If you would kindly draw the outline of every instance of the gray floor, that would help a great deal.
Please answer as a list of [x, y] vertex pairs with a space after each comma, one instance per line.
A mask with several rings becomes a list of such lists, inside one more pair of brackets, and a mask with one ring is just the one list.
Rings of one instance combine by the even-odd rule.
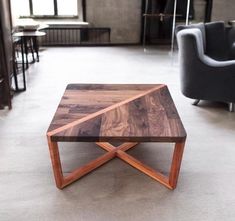
[[[0, 111], [0, 220], [88, 220], [104, 221], [109, 220], [144, 220], [148, 221], [163, 220], [187, 221], [192, 220], [231, 221], [235, 219], [235, 123], [235, 113], [228, 112], [225, 104], [203, 102], [197, 107], [190, 105], [192, 101], [182, 96], [179, 90], [179, 74], [176, 56], [171, 59], [167, 50], [156, 48], [150, 48], [145, 54], [141, 47], [81, 47], [77, 48], [46, 48], [41, 53], [41, 62], [32, 65], [27, 73], [28, 90], [15, 96], [13, 102], [13, 111]], [[55, 110], [66, 85], [71, 82], [84, 83], [164, 83], [168, 85], [188, 134], [187, 142], [177, 189], [172, 192], [158, 183], [119, 160], [114, 160], [61, 191], [55, 187], [46, 140], [46, 131]], [[167, 173], [172, 152], [172, 144], [142, 144], [129, 152], [134, 156], [166, 174]], [[72, 143], [61, 146], [62, 161], [65, 173], [100, 155], [103, 151], [98, 148], [93, 144]]]

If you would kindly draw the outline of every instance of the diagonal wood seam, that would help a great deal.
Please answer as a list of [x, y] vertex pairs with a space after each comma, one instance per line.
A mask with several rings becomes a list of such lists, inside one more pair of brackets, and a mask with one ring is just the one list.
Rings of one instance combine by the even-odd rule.
[[160, 86], [154, 87], [149, 90], [146, 91], [140, 94], [134, 96], [123, 101], [119, 102], [101, 110], [86, 116], [80, 119], [74, 121], [63, 126], [48, 132], [47, 131], [47, 136], [52, 136], [58, 133], [68, 129], [86, 121], [96, 117], [114, 109], [130, 102], [144, 96], [153, 92], [157, 90], [166, 86], [167, 85], [161, 84]]

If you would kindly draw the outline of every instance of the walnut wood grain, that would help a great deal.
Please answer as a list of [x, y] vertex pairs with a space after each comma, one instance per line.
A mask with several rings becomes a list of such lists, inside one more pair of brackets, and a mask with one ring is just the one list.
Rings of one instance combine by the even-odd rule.
[[[170, 189], [176, 188], [186, 137], [186, 133], [168, 89], [166, 85], [118, 85], [92, 84], [70, 84], [67, 87], [52, 121], [47, 132], [48, 142], [54, 175], [57, 187], [61, 189], [75, 181], [114, 158], [117, 157], [159, 182]], [[140, 142], [168, 142], [175, 143], [175, 147], [172, 159], [171, 169], [168, 177], [158, 172], [126, 153], [130, 149], [136, 146]], [[94, 142], [108, 153], [73, 171], [67, 176], [63, 175], [58, 146], [58, 142]], [[114, 146], [110, 143], [114, 141], [120, 141], [123, 143], [118, 146]]]
[[[144, 90], [140, 92], [136, 89], [136, 95], [131, 94], [130, 96], [129, 91], [130, 90], [121, 90], [122, 92], [122, 97], [121, 95], [119, 96], [121, 100], [118, 102], [104, 108], [103, 108], [102, 104], [104, 97], [105, 96], [97, 96], [97, 90], [93, 90], [91, 93], [89, 88], [87, 91], [81, 90], [83, 91], [78, 91], [78, 98], [81, 93], [85, 93], [86, 95], [86, 99], [91, 100], [91, 104], [94, 100], [98, 100], [100, 102], [101, 108], [98, 104], [96, 111], [92, 113], [90, 113], [90, 105], [87, 105], [86, 109], [88, 110], [88, 114], [81, 118], [79, 115], [77, 120], [72, 120], [71, 122], [67, 122], [62, 125], [58, 128], [54, 129], [53, 125], [57, 114], [60, 113], [60, 105], [58, 108], [56, 112], [56, 114], [49, 128], [48, 132], [48, 136], [52, 136], [61, 132], [68, 130], [68, 133], [67, 138], [69, 138], [69, 136], [73, 137], [72, 129], [73, 129], [77, 130], [73, 127], [77, 127], [80, 124], [92, 119], [100, 116], [103, 114], [121, 106], [129, 103], [154, 91], [164, 86], [165, 85], [154, 85], [156, 86]], [[116, 93], [117, 88], [114, 85], [114, 89], [110, 90], [109, 93], [109, 100], [113, 100], [112, 93]], [[71, 102], [73, 107], [75, 102], [79, 101], [79, 99], [73, 99]], [[68, 106], [68, 113], [70, 112], [71, 106], [72, 105], [67, 104]], [[70, 98], [68, 92], [68, 96], [65, 96], [65, 100], [68, 100]], [[63, 104], [64, 100], [62, 97], [61, 104]], [[77, 138], [80, 134], [74, 134]], [[65, 120], [67, 121], [69, 119], [69, 115]], [[118, 86], [122, 89], [121, 85]], [[62, 137], [60, 134], [57, 136]], [[66, 95], [67, 91], [66, 89], [65, 93]], [[128, 98], [126, 98], [126, 95], [128, 95]]]
[[153, 142], [157, 141], [166, 142], [173, 142], [185, 140], [186, 134], [175, 106], [166, 85], [89, 85], [69, 85], [66, 90], [50, 126], [47, 134], [51, 137], [52, 141], [94, 142], [108, 142], [113, 140], [128, 142]]

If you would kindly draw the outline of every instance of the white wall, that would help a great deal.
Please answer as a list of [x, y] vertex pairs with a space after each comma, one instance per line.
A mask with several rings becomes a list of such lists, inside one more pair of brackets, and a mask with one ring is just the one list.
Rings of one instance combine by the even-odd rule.
[[194, 6], [195, 14], [194, 18], [195, 22], [203, 22], [205, 17], [205, 13], [206, 1], [204, 0], [194, 0]]
[[141, 21], [141, 8], [142, 0], [87, 0], [87, 22], [88, 22], [97, 27], [111, 27], [111, 43], [140, 43]]
[[235, 0], [214, 0], [213, 2], [212, 17], [212, 21], [217, 21], [221, 20], [226, 22], [230, 20], [235, 20]]

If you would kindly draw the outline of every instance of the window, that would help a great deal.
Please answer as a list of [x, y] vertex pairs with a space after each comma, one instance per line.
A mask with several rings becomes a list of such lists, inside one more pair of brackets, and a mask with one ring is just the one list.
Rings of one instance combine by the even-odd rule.
[[17, 7], [18, 14], [22, 17], [26, 17], [53, 18], [59, 17], [60, 18], [67, 17], [71, 18], [79, 16], [78, 15], [78, 3], [77, 5], [78, 0], [26, 0], [20, 0], [22, 1], [16, 0], [12, 0], [12, 4], [15, 8]]
[[56, 10], [56, 5], [54, 0], [29, 0], [30, 4], [30, 13], [31, 15], [40, 16], [50, 16], [57, 15]]

